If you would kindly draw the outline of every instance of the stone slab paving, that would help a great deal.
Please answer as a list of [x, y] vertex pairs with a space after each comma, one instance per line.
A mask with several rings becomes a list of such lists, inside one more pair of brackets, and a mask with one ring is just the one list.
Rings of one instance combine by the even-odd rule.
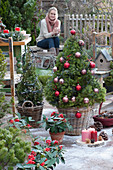
[[[65, 150], [65, 155], [64, 153], [65, 161], [66, 161], [65, 164], [60, 163], [55, 169], [56, 170], [61, 170], [59, 169], [68, 170], [83, 170], [81, 169], [88, 170], [112, 170], [113, 168], [113, 138], [112, 131], [113, 127], [109, 127], [111, 128], [104, 128], [103, 131], [104, 129], [107, 133], [109, 137], [108, 141], [105, 141], [104, 145], [103, 146], [93, 147], [92, 148], [85, 145], [84, 146], [80, 146], [76, 144], [76, 140], [81, 138], [81, 136], [72, 136], [64, 135], [64, 137], [62, 145], [64, 146]], [[50, 139], [49, 133], [47, 130], [46, 132], [44, 128], [33, 128], [35, 129], [31, 129], [31, 132], [34, 137], [38, 136], [47, 137]], [[113, 110], [113, 105], [112, 101], [113, 99], [113, 95], [111, 95], [106, 97], [106, 101], [103, 103], [102, 108], [104, 110]], [[44, 105], [43, 114], [47, 115], [48, 117], [53, 111], [57, 111], [57, 108], [52, 106], [44, 99]], [[99, 106], [100, 105], [96, 105], [95, 108], [96, 111], [93, 114], [97, 113], [97, 110]], [[8, 120], [8, 119], [11, 115], [9, 117], [7, 116], [6, 115], [6, 120]], [[92, 116], [90, 119], [93, 121]], [[101, 132], [98, 132], [98, 136], [99, 134]]]

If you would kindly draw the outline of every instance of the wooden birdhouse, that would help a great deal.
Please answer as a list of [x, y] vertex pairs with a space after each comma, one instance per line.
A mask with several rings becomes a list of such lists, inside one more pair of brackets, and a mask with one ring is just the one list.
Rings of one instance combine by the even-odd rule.
[[97, 56], [95, 60], [96, 65], [98, 69], [98, 71], [109, 71], [110, 69], [110, 61], [113, 61], [112, 57], [109, 55], [106, 49], [102, 49]]
[[2, 18], [0, 16], [0, 32], [2, 32], [5, 28], [7, 26], [2, 23]]

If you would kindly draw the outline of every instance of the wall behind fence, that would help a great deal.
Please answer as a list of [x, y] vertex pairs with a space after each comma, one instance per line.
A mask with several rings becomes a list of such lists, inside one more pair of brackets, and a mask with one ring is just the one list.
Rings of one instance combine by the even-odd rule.
[[[92, 14], [87, 15], [87, 13], [84, 17], [81, 13], [80, 17], [79, 15], [75, 15], [73, 14], [71, 15], [64, 15], [64, 38], [68, 38], [70, 35], [70, 31], [71, 29], [75, 29], [77, 33], [77, 34], [80, 38], [84, 40], [85, 44], [85, 48], [89, 49], [91, 47], [92, 41], [92, 32], [105, 32], [103, 31], [111, 33], [113, 30], [112, 21], [111, 17], [110, 19], [107, 15], [90, 15]], [[107, 44], [108, 42], [107, 38], [105, 36], [105, 39], [101, 41], [103, 41], [103, 43]]]

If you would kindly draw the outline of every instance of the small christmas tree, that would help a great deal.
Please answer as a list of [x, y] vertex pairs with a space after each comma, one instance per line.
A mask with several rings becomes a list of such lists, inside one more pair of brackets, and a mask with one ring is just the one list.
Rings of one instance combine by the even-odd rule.
[[76, 108], [86, 107], [94, 105], [95, 102], [100, 103], [104, 101], [105, 101], [106, 90], [101, 85], [97, 79], [92, 75], [93, 73], [93, 68], [95, 67], [95, 63], [89, 58], [88, 57], [83, 49], [84, 44], [84, 40], [78, 40], [75, 36], [75, 30], [71, 30], [71, 34], [73, 34], [65, 41], [63, 52], [61, 52], [57, 58], [56, 62], [56, 66], [53, 69], [54, 72], [52, 77], [49, 81], [45, 88], [45, 95], [48, 102], [52, 105], [57, 107], [58, 108], [63, 108], [78, 107]]
[[35, 105], [33, 106], [37, 106], [41, 104], [43, 99], [42, 86], [38, 79], [37, 75], [36, 74], [35, 64], [33, 63], [32, 62], [31, 54], [29, 50], [28, 51], [26, 54], [25, 65], [23, 67], [23, 73], [21, 81], [18, 85], [17, 88], [17, 95], [19, 103], [20, 106], [21, 104], [22, 106], [23, 102], [28, 101], [33, 101], [31, 102]]

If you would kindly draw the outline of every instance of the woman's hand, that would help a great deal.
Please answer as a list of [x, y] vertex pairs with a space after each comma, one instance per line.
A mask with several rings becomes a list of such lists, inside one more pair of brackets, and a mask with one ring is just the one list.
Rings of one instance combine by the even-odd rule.
[[54, 28], [52, 36], [53, 35], [58, 35], [60, 32], [60, 30], [57, 26], [56, 28]]

